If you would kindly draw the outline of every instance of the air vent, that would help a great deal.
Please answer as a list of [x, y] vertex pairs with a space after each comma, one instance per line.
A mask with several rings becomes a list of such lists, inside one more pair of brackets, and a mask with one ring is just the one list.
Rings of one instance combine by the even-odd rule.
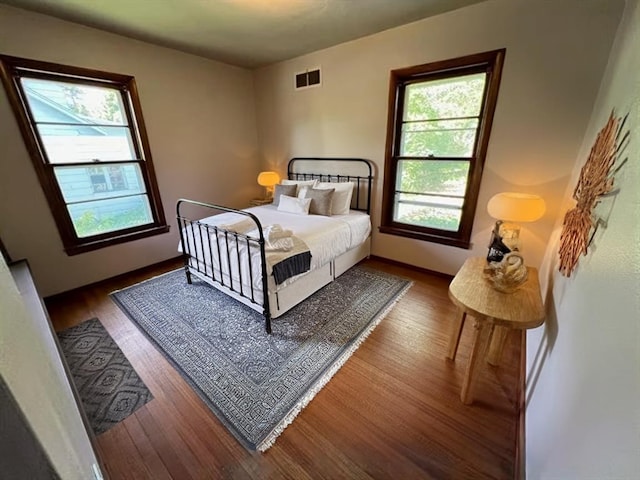
[[321, 85], [321, 81], [320, 68], [309, 69], [303, 72], [299, 72], [295, 74], [295, 90], [303, 89], [312, 87], [316, 87]]

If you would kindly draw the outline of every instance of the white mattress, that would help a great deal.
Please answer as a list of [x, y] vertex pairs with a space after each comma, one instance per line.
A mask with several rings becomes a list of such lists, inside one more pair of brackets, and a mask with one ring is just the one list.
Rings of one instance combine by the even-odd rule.
[[[310, 271], [314, 270], [328, 263], [340, 255], [364, 242], [368, 237], [371, 231], [370, 215], [357, 211], [352, 211], [347, 215], [324, 216], [314, 215], [303, 215], [280, 212], [273, 204], [245, 209], [259, 219], [263, 227], [270, 225], [279, 224], [284, 229], [292, 230], [293, 234], [306, 243], [312, 255]], [[233, 213], [224, 213], [202, 219], [200, 222], [210, 225], [229, 225], [249, 217]], [[262, 290], [261, 277], [259, 266], [259, 252], [258, 248], [252, 248], [252, 276], [255, 289]], [[196, 231], [196, 242], [192, 240], [190, 229], [187, 228], [184, 232], [189, 240], [191, 251], [195, 249], [202, 259], [200, 241]], [[249, 276], [245, 266], [241, 266], [243, 283], [247, 283]], [[205, 258], [207, 263], [211, 263], [206, 240], [204, 242]], [[236, 281], [240, 277], [232, 261], [232, 276]], [[228, 267], [224, 257], [222, 263], [224, 276], [228, 276]], [[281, 288], [293, 282], [298, 276], [287, 280], [277, 287]], [[246, 245], [240, 244], [240, 254], [246, 254]], [[271, 265], [267, 264], [267, 274], [271, 275]], [[214, 258], [214, 265], [218, 265], [217, 258]], [[212, 254], [217, 257], [215, 247]], [[215, 246], [215, 238], [211, 242]]]

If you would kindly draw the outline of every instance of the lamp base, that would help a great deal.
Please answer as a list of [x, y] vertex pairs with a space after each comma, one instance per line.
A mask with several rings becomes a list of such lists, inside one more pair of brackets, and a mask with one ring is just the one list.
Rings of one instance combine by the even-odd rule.
[[520, 227], [518, 224], [510, 222], [501, 222], [499, 229], [499, 234], [503, 243], [512, 251], [520, 251], [520, 242], [519, 238], [520, 236]]
[[487, 262], [500, 262], [506, 254], [512, 251], [502, 240], [500, 233], [500, 229], [502, 221], [498, 220], [495, 224], [494, 228], [492, 231], [491, 239], [489, 244], [489, 248], [487, 256]]
[[275, 190], [274, 186], [268, 186], [266, 187], [265, 188], [265, 199], [273, 199], [274, 191]]

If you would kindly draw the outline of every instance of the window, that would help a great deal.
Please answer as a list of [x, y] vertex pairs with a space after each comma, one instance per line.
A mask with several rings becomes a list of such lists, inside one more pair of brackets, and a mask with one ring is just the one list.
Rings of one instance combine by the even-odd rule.
[[156, 182], [135, 81], [133, 77], [0, 55], [3, 82], [58, 228], [67, 253], [71, 255], [168, 231]]
[[468, 248], [481, 178], [498, 91], [505, 49], [460, 58], [391, 71], [390, 96], [381, 232]]

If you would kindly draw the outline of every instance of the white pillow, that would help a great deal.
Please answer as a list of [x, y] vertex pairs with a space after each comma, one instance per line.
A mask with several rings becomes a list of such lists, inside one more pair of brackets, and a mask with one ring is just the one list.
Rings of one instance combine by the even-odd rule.
[[292, 197], [281, 194], [277, 210], [284, 212], [304, 215], [308, 215], [311, 201], [311, 198], [306, 199], [302, 199], [297, 197]]
[[302, 187], [307, 187], [314, 188], [318, 181], [317, 179], [309, 180], [294, 180], [284, 179], [279, 182], [283, 185], [297, 185], [296, 196], [300, 196], [300, 191]]
[[355, 184], [354, 182], [318, 182], [314, 188], [319, 189], [335, 189], [332, 200], [331, 209], [331, 215], [340, 215], [349, 214], [352, 196]]

